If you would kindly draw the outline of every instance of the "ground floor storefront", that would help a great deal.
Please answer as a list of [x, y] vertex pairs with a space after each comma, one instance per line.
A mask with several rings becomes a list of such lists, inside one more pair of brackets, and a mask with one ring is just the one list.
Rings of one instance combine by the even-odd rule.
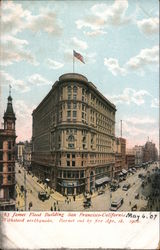
[[111, 164], [100, 166], [91, 167], [81, 168], [72, 168], [59, 167], [45, 166], [38, 164], [32, 164], [32, 172], [41, 182], [46, 183], [46, 185], [53, 189], [54, 189], [63, 195], [70, 195], [75, 196], [84, 193], [91, 193], [91, 194], [105, 185], [109, 182], [110, 182], [112, 177], [113, 177], [113, 164]]

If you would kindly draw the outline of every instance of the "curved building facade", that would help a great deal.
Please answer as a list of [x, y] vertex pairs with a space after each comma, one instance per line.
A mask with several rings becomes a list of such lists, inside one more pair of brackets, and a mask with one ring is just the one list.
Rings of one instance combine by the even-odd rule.
[[32, 169], [37, 176], [43, 181], [47, 181], [48, 185], [65, 195], [76, 195], [88, 191], [93, 191], [102, 184], [104, 184], [105, 177], [109, 179], [112, 175], [115, 161], [114, 150], [115, 126], [115, 117], [116, 107], [99, 92], [93, 83], [89, 82], [85, 76], [74, 73], [69, 73], [60, 76], [58, 81], [56, 81], [51, 90], [38, 106], [33, 112], [33, 138]]

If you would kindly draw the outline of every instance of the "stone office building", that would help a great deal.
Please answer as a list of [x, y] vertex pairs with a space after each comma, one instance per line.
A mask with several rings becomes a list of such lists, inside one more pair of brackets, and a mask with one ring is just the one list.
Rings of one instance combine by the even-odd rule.
[[16, 201], [15, 200], [15, 139], [16, 141], [15, 123], [16, 119], [15, 114], [13, 110], [12, 103], [12, 98], [9, 94], [7, 108], [3, 118], [4, 120], [4, 129], [0, 129], [0, 211], [4, 211], [15, 210]]
[[33, 145], [32, 162], [32, 170], [41, 180], [48, 182], [48, 185], [63, 194], [74, 195], [87, 191], [89, 192], [109, 181], [109, 178], [112, 177], [115, 160], [114, 149], [115, 127], [115, 117], [116, 107], [99, 92], [93, 83], [89, 82], [85, 76], [74, 73], [69, 73], [60, 76], [58, 81], [56, 81], [51, 90], [38, 106], [33, 112], [33, 134], [32, 141]]

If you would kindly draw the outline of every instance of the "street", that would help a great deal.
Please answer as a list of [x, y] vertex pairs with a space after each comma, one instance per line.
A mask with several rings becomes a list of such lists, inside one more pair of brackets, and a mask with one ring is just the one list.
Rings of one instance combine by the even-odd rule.
[[[149, 172], [152, 173], [152, 168], [155, 168], [154, 164], [152, 164], [146, 169], [141, 169], [143, 168], [138, 169], [133, 175], [128, 175], [126, 179], [118, 184], [121, 186], [114, 192], [110, 192], [110, 189], [108, 185], [106, 186], [104, 194], [98, 195], [97, 191], [92, 195], [91, 202], [91, 206], [85, 209], [83, 205], [84, 199], [83, 195], [77, 196], [75, 200], [69, 196], [68, 199], [55, 191], [46, 188], [43, 184], [39, 184], [37, 181], [37, 177], [32, 177], [32, 175], [26, 174], [26, 187], [27, 191], [26, 198], [27, 196], [26, 203], [26, 209], [29, 210], [29, 202], [32, 202], [32, 206], [30, 210], [35, 211], [50, 211], [52, 206], [52, 210], [69, 211], [80, 211], [84, 210], [89, 211], [109, 211], [111, 202], [118, 198], [123, 198], [124, 202], [118, 211], [130, 211], [135, 204], [137, 207], [137, 211], [147, 207], [148, 200], [146, 198], [150, 186], [146, 186], [145, 188], [142, 188], [142, 179], [137, 176], [140, 174], [144, 174], [149, 176]], [[17, 208], [20, 210], [25, 210], [24, 193], [19, 190], [22, 184], [24, 187], [24, 168], [20, 166], [16, 162], [16, 169], [17, 191], [18, 195], [17, 196]], [[38, 197], [38, 191], [46, 191], [50, 196], [49, 200], [41, 201]], [[127, 192], [122, 190], [122, 186], [127, 183], [131, 184]], [[136, 199], [135, 196], [138, 192], [140, 198]]]

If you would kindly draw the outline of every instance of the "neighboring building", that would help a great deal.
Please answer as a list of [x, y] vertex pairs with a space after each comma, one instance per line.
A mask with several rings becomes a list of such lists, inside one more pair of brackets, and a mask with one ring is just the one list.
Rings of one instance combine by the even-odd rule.
[[115, 138], [115, 162], [114, 173], [114, 177], [116, 177], [121, 176], [123, 172], [126, 173], [125, 166], [126, 166], [125, 164], [126, 148], [126, 140], [123, 138]]
[[125, 139], [121, 137], [119, 139], [121, 149], [119, 150], [121, 150], [122, 158], [122, 170], [124, 168], [125, 170], [126, 166], [126, 139]]
[[156, 161], [158, 160], [158, 151], [154, 143], [153, 143], [149, 141], [148, 140], [144, 146], [143, 151], [144, 151], [143, 158], [143, 162]]
[[143, 155], [144, 153], [143, 146], [141, 146], [135, 145], [133, 149], [135, 154], [135, 165], [138, 165], [136, 166], [141, 165], [142, 165], [143, 161]]
[[32, 147], [32, 143], [27, 141], [24, 143], [23, 156], [23, 162], [24, 166], [28, 172], [29, 171], [31, 170], [31, 159]]
[[15, 198], [15, 139], [16, 141], [15, 123], [16, 119], [15, 114], [13, 110], [12, 103], [12, 98], [9, 94], [7, 108], [3, 118], [4, 120], [4, 129], [0, 129], [0, 210], [3, 211], [15, 210], [15, 203], [16, 205]]
[[22, 164], [23, 162], [23, 157], [24, 143], [23, 142], [19, 142], [18, 144], [17, 142], [17, 158], [18, 162]]
[[127, 149], [126, 154], [126, 169], [129, 169], [135, 167], [135, 153], [133, 149]]
[[116, 107], [99, 92], [93, 83], [89, 82], [85, 76], [74, 73], [70, 73], [60, 76], [59, 81], [56, 81], [51, 90], [39, 105], [33, 112], [33, 134], [32, 141], [33, 145], [32, 164], [32, 170], [40, 179], [48, 181], [49, 185], [58, 191], [63, 194], [78, 194], [87, 191], [91, 191], [108, 181], [113, 174], [113, 170], [115, 161], [114, 150], [115, 124], [115, 117]]

